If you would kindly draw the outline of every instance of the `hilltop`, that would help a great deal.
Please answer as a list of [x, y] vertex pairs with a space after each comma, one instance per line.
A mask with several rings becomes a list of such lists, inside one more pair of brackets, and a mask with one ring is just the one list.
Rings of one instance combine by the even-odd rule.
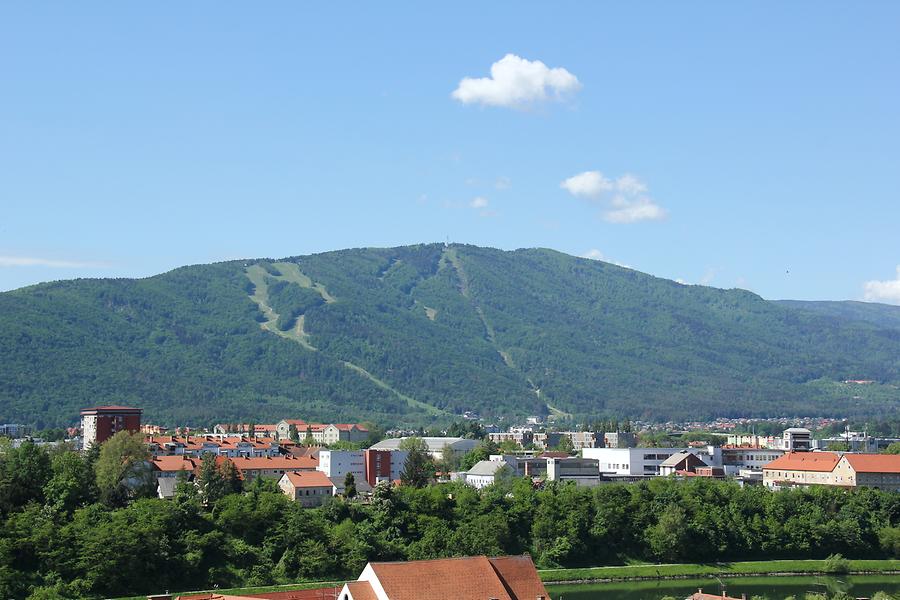
[[[196, 424], [235, 419], [274, 419], [295, 414], [320, 419], [422, 423], [472, 410], [484, 415], [560, 412], [576, 415], [612, 415], [662, 420], [719, 416], [868, 415], [895, 413], [900, 406], [900, 307], [857, 303], [771, 302], [747, 291], [684, 285], [604, 262], [577, 258], [544, 248], [506, 251], [463, 245], [434, 244], [384, 249], [351, 249], [313, 255], [189, 266], [144, 279], [73, 280], [42, 284], [0, 294], [0, 420], [51, 426], [72, 422], [82, 406], [106, 403], [143, 405], [147, 421]], [[870, 386], [848, 386], [837, 382], [849, 379], [876, 380]]]

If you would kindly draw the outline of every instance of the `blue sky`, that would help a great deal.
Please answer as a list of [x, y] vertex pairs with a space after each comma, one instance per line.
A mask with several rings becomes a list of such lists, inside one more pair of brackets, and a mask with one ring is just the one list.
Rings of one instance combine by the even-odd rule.
[[541, 246], [616, 261], [659, 276], [721, 287], [746, 287], [767, 298], [866, 299], [900, 303], [900, 3], [817, 3], [572, 3], [557, 5], [518, 2], [425, 4], [177, 3], [6, 3], [0, 7], [0, 290], [58, 278], [152, 275], [180, 265], [246, 257], [277, 257], [359, 246], [385, 246], [447, 240], [504, 248]]

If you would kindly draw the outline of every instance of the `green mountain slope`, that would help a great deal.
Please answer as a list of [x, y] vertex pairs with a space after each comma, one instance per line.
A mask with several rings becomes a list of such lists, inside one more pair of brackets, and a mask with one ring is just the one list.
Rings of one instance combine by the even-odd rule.
[[834, 317], [840, 320], [849, 321], [857, 321], [867, 323], [883, 328], [900, 329], [900, 306], [889, 305], [869, 302], [847, 301], [806, 301], [780, 300], [778, 304], [819, 314]]
[[[72, 422], [81, 406], [111, 402], [141, 405], [150, 421], [203, 423], [240, 418], [265, 421], [292, 414], [324, 419], [374, 419], [387, 423], [421, 423], [471, 410], [486, 414], [532, 414], [552, 407], [578, 415], [612, 414], [656, 419], [751, 415], [868, 415], [896, 412], [900, 405], [900, 330], [885, 323], [765, 301], [751, 292], [682, 285], [623, 268], [541, 249], [507, 252], [470, 246], [433, 244], [389, 249], [355, 249], [278, 260], [241, 261], [186, 267], [144, 280], [80, 280], [44, 284], [0, 294], [0, 421], [24, 421], [46, 426]], [[833, 383], [846, 379], [874, 379], [881, 383], [861, 393]]]

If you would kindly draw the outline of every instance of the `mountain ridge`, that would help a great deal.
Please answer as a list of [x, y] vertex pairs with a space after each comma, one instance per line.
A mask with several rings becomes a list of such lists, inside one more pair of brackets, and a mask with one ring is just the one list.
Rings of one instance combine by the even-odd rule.
[[[80, 406], [110, 401], [142, 404], [149, 419], [192, 423], [301, 414], [308, 417], [422, 423], [472, 410], [488, 415], [519, 415], [548, 412], [548, 404], [575, 415], [613, 415], [653, 419], [723, 416], [793, 416], [799, 414], [878, 414], [899, 408], [900, 307], [769, 301], [751, 292], [686, 285], [615, 265], [538, 248], [505, 251], [460, 244], [422, 244], [393, 248], [358, 248], [277, 259], [235, 260], [181, 267], [143, 279], [84, 279], [47, 283], [0, 293], [0, 418], [55, 425], [73, 421]], [[863, 391], [841, 387], [844, 379], [874, 379], [879, 384]]]

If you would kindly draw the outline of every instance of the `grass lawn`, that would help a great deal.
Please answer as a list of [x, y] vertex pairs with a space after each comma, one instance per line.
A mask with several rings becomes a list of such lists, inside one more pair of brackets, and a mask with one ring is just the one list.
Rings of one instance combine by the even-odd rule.
[[[671, 564], [659, 565], [651, 564], [584, 568], [539, 570], [539, 574], [544, 582], [564, 582], [588, 580], [622, 580], [648, 578], [702, 576], [711, 575], [763, 575], [781, 573], [826, 573], [825, 560], [776, 560], [721, 563], [691, 564]], [[900, 560], [849, 560], [851, 572], [877, 572], [900, 571]]]

